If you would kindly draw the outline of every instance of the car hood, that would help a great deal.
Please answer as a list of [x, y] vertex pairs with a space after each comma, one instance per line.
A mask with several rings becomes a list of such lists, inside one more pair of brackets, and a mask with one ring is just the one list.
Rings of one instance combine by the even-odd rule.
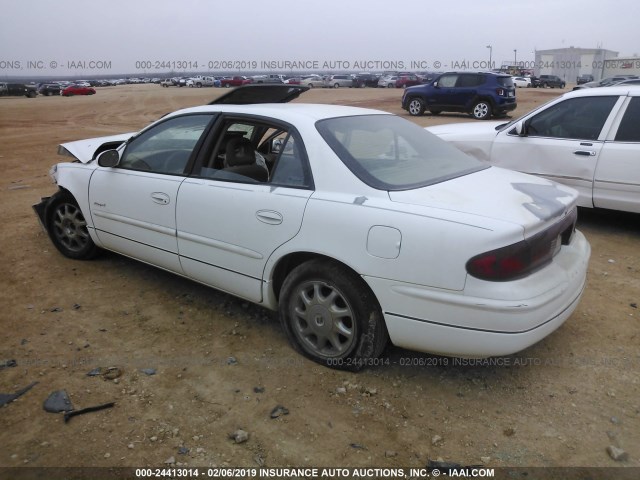
[[296, 98], [302, 93], [310, 88], [306, 86], [282, 84], [258, 84], [256, 85], [247, 85], [239, 87], [221, 96], [209, 103], [209, 105], [224, 104], [241, 105], [270, 103], [286, 103]]
[[83, 163], [88, 163], [94, 159], [98, 150], [103, 151], [107, 149], [115, 149], [138, 132], [131, 132], [129, 133], [93, 138], [65, 143], [58, 145], [58, 154], [71, 157]]
[[396, 202], [456, 212], [476, 217], [479, 226], [484, 226], [483, 218], [496, 220], [521, 226], [526, 237], [537, 233], [564, 216], [570, 210], [576, 205], [577, 192], [569, 187], [541, 178], [495, 167], [490, 167], [481, 171], [429, 186], [410, 190], [389, 192], [390, 199]]
[[434, 134], [451, 143], [459, 149], [479, 160], [489, 162], [491, 157], [491, 149], [495, 138], [498, 132], [495, 128], [509, 122], [499, 121], [477, 121], [475, 122], [470, 122], [440, 125], [424, 128], [429, 132]]

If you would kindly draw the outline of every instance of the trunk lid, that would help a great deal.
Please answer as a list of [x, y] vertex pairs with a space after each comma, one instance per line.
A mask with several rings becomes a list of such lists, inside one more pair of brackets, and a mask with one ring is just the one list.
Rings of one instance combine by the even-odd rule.
[[536, 234], [562, 218], [575, 207], [577, 192], [569, 187], [544, 179], [496, 167], [492, 167], [478, 172], [426, 187], [403, 191], [389, 191], [390, 200], [396, 202], [464, 213], [479, 217], [478, 224], [482, 225], [482, 217], [507, 222], [521, 226], [526, 237]]

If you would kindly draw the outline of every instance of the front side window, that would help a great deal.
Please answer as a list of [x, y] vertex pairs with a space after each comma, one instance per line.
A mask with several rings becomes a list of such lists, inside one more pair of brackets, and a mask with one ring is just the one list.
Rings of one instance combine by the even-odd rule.
[[392, 115], [363, 115], [361, 116], [332, 118], [317, 122], [316, 127], [324, 139], [343, 162], [358, 178], [371, 187], [382, 190], [404, 190], [426, 186], [478, 171], [488, 167], [411, 122]]
[[458, 77], [458, 75], [442, 75], [438, 81], [438, 86], [444, 88], [450, 88], [455, 87]]
[[186, 115], [169, 119], [153, 127], [139, 135], [127, 146], [119, 163], [120, 168], [170, 174], [183, 174], [195, 147], [207, 126], [213, 117], [212, 115]]
[[527, 136], [588, 140], [597, 140], [604, 125], [610, 113], [618, 98], [617, 96], [604, 96], [600, 97], [582, 97], [569, 99], [554, 105], [537, 114], [526, 122]]

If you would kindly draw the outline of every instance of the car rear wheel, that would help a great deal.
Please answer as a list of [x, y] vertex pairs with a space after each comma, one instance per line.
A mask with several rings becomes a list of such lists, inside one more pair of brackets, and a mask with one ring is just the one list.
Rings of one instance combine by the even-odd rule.
[[64, 255], [69, 258], [82, 260], [92, 258], [98, 253], [98, 248], [89, 235], [85, 218], [73, 196], [65, 192], [53, 197], [47, 209], [47, 228], [50, 238], [57, 249]]
[[425, 104], [423, 100], [419, 98], [412, 98], [409, 102], [408, 106], [408, 110], [411, 116], [419, 116], [423, 114], [425, 110]]
[[388, 335], [381, 310], [376, 299], [362, 279], [341, 265], [322, 259], [307, 261], [293, 269], [284, 282], [281, 293], [279, 311], [282, 324], [288, 338], [296, 350], [318, 363], [338, 369], [357, 370], [372, 363], [381, 354], [388, 340]]
[[340, 86], [340, 84], [338, 83], [336, 83], [332, 86], [335, 88], [339, 88]]
[[472, 113], [473, 117], [479, 120], [483, 120], [487, 119], [491, 117], [492, 111], [491, 106], [489, 102], [483, 100], [476, 103], [473, 108]]

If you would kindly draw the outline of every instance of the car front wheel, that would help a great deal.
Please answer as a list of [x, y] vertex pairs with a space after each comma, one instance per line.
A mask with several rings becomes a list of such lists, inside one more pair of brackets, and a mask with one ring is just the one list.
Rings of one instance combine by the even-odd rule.
[[410, 100], [408, 107], [408, 110], [411, 116], [419, 116], [423, 114], [425, 110], [425, 104], [423, 100], [419, 98], [414, 98]]
[[472, 111], [472, 114], [474, 118], [479, 120], [483, 120], [487, 119], [491, 117], [492, 111], [490, 103], [486, 101], [480, 101], [475, 104]]
[[317, 259], [306, 262], [293, 269], [283, 284], [279, 309], [281, 322], [288, 338], [296, 350], [316, 362], [332, 368], [351, 370], [358, 370], [365, 366], [375, 364], [374, 360], [381, 354], [388, 340], [388, 335], [381, 310], [376, 299], [361, 278], [342, 266], [330, 261]]
[[56, 248], [64, 255], [69, 258], [82, 260], [94, 257], [98, 253], [98, 248], [89, 235], [85, 218], [74, 198], [69, 194], [65, 192], [54, 196], [47, 210], [47, 229], [50, 237]]

